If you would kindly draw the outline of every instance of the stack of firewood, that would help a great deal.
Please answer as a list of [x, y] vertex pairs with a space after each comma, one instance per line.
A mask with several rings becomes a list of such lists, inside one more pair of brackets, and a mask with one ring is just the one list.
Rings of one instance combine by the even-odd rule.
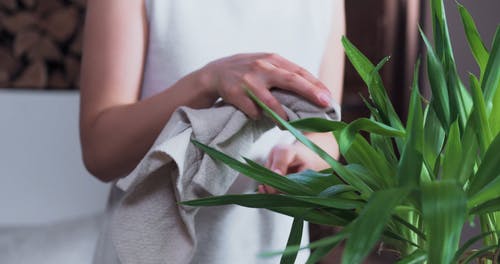
[[78, 85], [79, 71], [80, 65], [83, 21], [85, 4], [85, 0], [0, 0], [0, 87], [9, 88], [71, 89], [75, 89]]

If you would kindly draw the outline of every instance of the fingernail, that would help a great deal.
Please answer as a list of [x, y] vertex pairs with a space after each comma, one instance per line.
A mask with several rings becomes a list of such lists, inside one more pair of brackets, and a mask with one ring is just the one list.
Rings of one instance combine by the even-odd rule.
[[320, 102], [327, 106], [330, 105], [331, 101], [331, 96], [329, 94], [325, 93], [319, 93], [318, 98]]

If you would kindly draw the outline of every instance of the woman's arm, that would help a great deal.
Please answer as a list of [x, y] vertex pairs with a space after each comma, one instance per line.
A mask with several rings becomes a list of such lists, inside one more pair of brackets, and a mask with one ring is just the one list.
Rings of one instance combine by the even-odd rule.
[[[321, 65], [319, 78], [330, 90], [334, 99], [340, 104], [342, 100], [343, 88], [344, 66], [344, 52], [341, 43], [341, 38], [345, 33], [345, 9], [343, 0], [332, 0], [333, 7], [331, 31]], [[266, 166], [272, 170], [280, 174], [286, 174], [307, 169], [319, 170], [328, 168], [328, 165], [316, 154], [299, 142], [289, 145], [280, 145], [273, 148], [270, 153], [267, 161]], [[309, 133], [305, 135], [335, 158], [339, 156], [338, 145], [331, 133]], [[261, 185], [258, 192], [265, 193], [276, 193], [275, 189], [271, 187]]]
[[[209, 105], [207, 98], [194, 78], [186, 78], [175, 85], [171, 91], [138, 103], [142, 76], [148, 31], [143, 0], [89, 0], [86, 17], [84, 46], [81, 81], [81, 105], [80, 128], [84, 162], [89, 171], [103, 181], [110, 181], [130, 171], [145, 153], [162, 127], [178, 104], [200, 107]], [[172, 94], [175, 94], [176, 104], [172, 103]]]
[[268, 90], [272, 87], [278, 87], [298, 93], [316, 104], [325, 106], [331, 95], [326, 87], [310, 73], [276, 54], [261, 53], [236, 55], [214, 61], [184, 77], [164, 91], [143, 101], [139, 101], [148, 37], [148, 28], [144, 0], [87, 0], [87, 10], [81, 80], [81, 102], [80, 129], [83, 157], [87, 169], [98, 178], [104, 181], [111, 181], [125, 175], [133, 169], [151, 146], [157, 136], [176, 108], [183, 105], [195, 108], [207, 108], [220, 96], [253, 118], [258, 118], [259, 111], [255, 104], [248, 98], [243, 87], [248, 88], [276, 112], [284, 117], [284, 110]]

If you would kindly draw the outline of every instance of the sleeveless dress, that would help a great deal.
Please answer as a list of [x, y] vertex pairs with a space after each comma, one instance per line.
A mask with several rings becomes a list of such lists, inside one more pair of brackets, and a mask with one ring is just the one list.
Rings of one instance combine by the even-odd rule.
[[[141, 94], [142, 99], [155, 95], [173, 84], [182, 77], [214, 60], [239, 53], [266, 52], [276, 53], [303, 67], [314, 74], [318, 73], [330, 30], [331, 18], [331, 0], [214, 0], [208, 1], [186, 0], [145, 0], [149, 27], [149, 38]], [[281, 250], [285, 247], [292, 222], [291, 218], [265, 210], [253, 209], [236, 206], [224, 206], [220, 207], [200, 208], [195, 223], [198, 246], [191, 263], [217, 264], [234, 263], [248, 264], [259, 263], [279, 263], [279, 257], [271, 258], [258, 258], [258, 253]], [[290, 143], [293, 139], [288, 133], [274, 129], [263, 135], [254, 146], [251, 155], [255, 158], [265, 158], [270, 149], [278, 143]], [[109, 233], [109, 220], [103, 227], [103, 231], [99, 239], [94, 260], [95, 264], [121, 263], [116, 255]], [[246, 193], [255, 191], [257, 184], [246, 177], [239, 176], [228, 193]], [[107, 212], [112, 213], [113, 207], [123, 195], [123, 191], [113, 185]], [[296, 263], [305, 263], [309, 253], [301, 250]], [[303, 244], [308, 242], [308, 229], [304, 227]], [[164, 263], [179, 263], [171, 258]]]

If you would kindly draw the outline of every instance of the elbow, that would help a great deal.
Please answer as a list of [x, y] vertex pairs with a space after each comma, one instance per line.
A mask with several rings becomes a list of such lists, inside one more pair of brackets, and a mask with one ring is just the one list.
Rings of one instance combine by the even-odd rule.
[[114, 172], [110, 170], [108, 163], [110, 162], [106, 162], [106, 158], [105, 160], [102, 156], [98, 154], [101, 152], [95, 150], [88, 147], [87, 148], [83, 147], [82, 152], [82, 156], [84, 165], [88, 172], [96, 178], [102, 182], [107, 183], [111, 182], [119, 177]]

